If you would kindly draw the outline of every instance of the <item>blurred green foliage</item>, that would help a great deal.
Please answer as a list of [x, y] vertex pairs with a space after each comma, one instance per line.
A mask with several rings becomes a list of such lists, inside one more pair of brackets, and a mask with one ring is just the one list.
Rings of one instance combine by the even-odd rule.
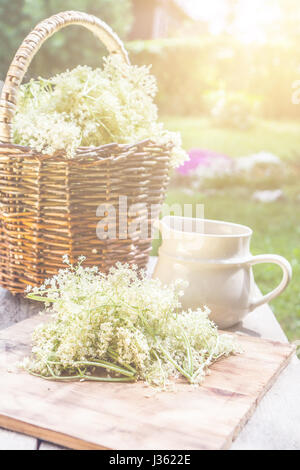
[[[292, 103], [293, 85], [300, 77], [300, 51], [298, 47], [299, 29], [295, 16], [298, 9], [296, 0], [284, 0], [289, 2], [289, 8], [282, 10], [282, 21], [275, 25], [268, 37], [267, 43], [240, 43], [233, 34], [210, 35], [200, 30], [198, 37], [184, 37], [127, 42], [127, 46], [133, 63], [153, 65], [152, 69], [158, 80], [159, 91], [157, 102], [163, 114], [198, 115], [209, 112], [206, 98], [209, 94], [218, 90], [224, 90], [229, 96], [239, 95], [239, 103], [227, 103], [224, 116], [234, 126], [248, 127], [252, 111], [246, 103], [254, 99], [260, 102], [260, 110], [262, 117], [272, 119], [290, 118], [294, 119], [300, 116], [300, 107]], [[133, 13], [132, 0], [66, 0], [62, 3], [58, 0], [0, 0], [0, 80], [4, 78], [14, 54], [24, 38], [38, 22], [62, 10], [75, 9], [94, 14], [105, 21], [125, 40], [128, 36], [133, 24]], [[27, 80], [33, 76], [49, 76], [80, 64], [88, 64], [94, 67], [98, 66], [104, 49], [94, 36], [80, 27], [72, 26], [56, 34], [46, 42], [32, 64], [25, 78]]]
[[200, 39], [170, 39], [139, 41], [133, 41], [127, 44], [133, 64], [152, 64], [152, 71], [157, 76], [159, 86], [158, 103], [163, 113], [182, 115], [192, 114], [197, 115], [207, 111], [206, 94], [220, 89], [230, 93], [240, 92], [250, 99], [256, 98], [260, 103], [260, 111], [263, 117], [277, 119], [284, 117], [293, 118], [300, 116], [300, 107], [292, 104], [292, 85], [299, 77], [300, 49], [291, 42], [269, 42], [265, 44], [250, 43], [246, 45], [237, 41], [231, 35], [217, 36], [202, 35]]
[[248, 130], [254, 125], [254, 117], [256, 113], [259, 110], [260, 100], [247, 94], [240, 92], [225, 92], [225, 90], [217, 90], [205, 94], [208, 110], [211, 116], [213, 123], [217, 126], [227, 128], [236, 128], [242, 130]]
[[213, 150], [219, 153], [234, 157], [244, 156], [262, 151], [270, 152], [284, 159], [295, 160], [300, 154], [300, 145], [299, 132], [300, 120], [276, 121], [259, 119], [255, 119], [253, 127], [246, 131], [242, 131], [236, 128], [230, 128], [216, 127], [210, 118], [202, 117], [190, 117], [164, 116], [163, 121], [168, 129], [181, 132], [183, 141], [184, 148], [188, 150], [194, 147]]
[[[131, 29], [133, 19], [132, 15], [131, 0], [122, 0], [122, 2], [110, 0], [66, 0], [62, 2], [58, 0], [0, 0], [0, 79], [4, 80], [7, 70], [16, 51], [27, 34], [41, 21], [58, 12], [68, 10], [77, 10], [96, 15], [111, 26], [123, 40]], [[99, 65], [104, 49], [97, 38], [84, 28], [77, 26], [71, 26], [57, 33], [44, 44], [37, 57], [33, 61], [25, 80], [33, 76], [49, 76], [63, 71], [67, 68], [72, 68], [79, 64], [87, 64], [95, 67]]]

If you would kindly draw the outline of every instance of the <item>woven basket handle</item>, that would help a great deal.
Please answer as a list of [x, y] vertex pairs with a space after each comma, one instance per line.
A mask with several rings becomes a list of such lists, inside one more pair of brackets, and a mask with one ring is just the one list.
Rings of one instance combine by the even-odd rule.
[[0, 142], [7, 143], [12, 143], [12, 120], [15, 113], [17, 100], [18, 90], [25, 74], [34, 56], [45, 41], [55, 33], [66, 26], [71, 25], [80, 25], [85, 27], [94, 33], [104, 44], [111, 54], [118, 53], [123, 58], [124, 62], [129, 63], [128, 55], [121, 41], [108, 25], [94, 16], [81, 12], [71, 11], [67, 11], [55, 15], [39, 23], [35, 28], [25, 39], [18, 50], [12, 62], [8, 71], [1, 95], [0, 104]]

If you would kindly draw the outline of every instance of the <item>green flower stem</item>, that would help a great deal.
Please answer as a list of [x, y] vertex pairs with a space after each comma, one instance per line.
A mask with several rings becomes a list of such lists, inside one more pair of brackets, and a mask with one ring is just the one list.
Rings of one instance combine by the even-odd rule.
[[220, 354], [215, 356], [214, 358], [214, 356], [217, 350], [217, 348], [219, 344], [219, 337], [216, 337], [216, 342], [215, 347], [210, 354], [206, 360], [198, 369], [194, 374], [192, 378], [194, 382], [196, 380], [199, 375], [203, 370], [214, 362], [216, 362], [219, 358], [223, 356], [223, 353]]
[[52, 377], [55, 377], [55, 375], [52, 369], [49, 364], [46, 364], [47, 367]]
[[[190, 344], [184, 332], [183, 333], [186, 344], [188, 352], [189, 372], [185, 371], [181, 366], [177, 364], [165, 349], [160, 345], [158, 346], [161, 350], [165, 356], [182, 375], [187, 378], [187, 380], [191, 383], [192, 383], [192, 379], [191, 372], [193, 367], [192, 360], [192, 356], [191, 351]], [[151, 330], [148, 323], [141, 312], [140, 311], [140, 315], [144, 324], [144, 325], [148, 331], [148, 332], [155, 340], [155, 336], [154, 334]]]
[[26, 369], [28, 373], [29, 373], [34, 376], [42, 378], [46, 380], [59, 381], [75, 381], [82, 380], [86, 381], [107, 382], [131, 382], [135, 381], [135, 377], [123, 377], [119, 378], [103, 377], [99, 377], [83, 375], [65, 376], [57, 376], [55, 375], [50, 377], [35, 373], [28, 369]]
[[157, 360], [159, 364], [160, 369], [163, 377], [164, 377], [164, 385], [166, 380], [166, 375], [163, 369], [160, 357], [159, 356], [155, 350], [153, 349], [152, 348], [152, 352], [155, 357]]
[[[75, 361], [72, 363], [72, 367], [75, 366], [84, 366], [99, 367], [111, 370], [117, 373], [119, 373], [126, 376], [132, 377], [135, 375], [134, 373], [116, 365], [105, 361], [96, 361], [98, 362], [90, 361]], [[55, 365], [62, 365], [62, 362], [48, 361], [48, 364]]]
[[[134, 369], [131, 365], [125, 364], [123, 364], [121, 365], [130, 371], [134, 374], [138, 373], [137, 372], [136, 369]], [[117, 361], [118, 361], [118, 357], [117, 353], [116, 353], [113, 351], [109, 350], [108, 353], [112, 359], [116, 360]]]
[[187, 379], [190, 383], [194, 383], [193, 382], [192, 376], [179, 365], [173, 359], [165, 349], [161, 346], [159, 346], [162, 352], [169, 361], [183, 376], [187, 378]]
[[35, 294], [27, 294], [27, 296], [26, 297], [33, 300], [44, 302], [55, 302], [56, 299], [52, 299], [47, 297], [39, 296]]
[[203, 365], [201, 365], [193, 375], [192, 378], [192, 382], [195, 382], [198, 377], [203, 370], [205, 366]]
[[192, 377], [193, 375], [193, 371], [194, 369], [192, 352], [190, 343], [187, 336], [184, 331], [183, 328], [181, 328], [182, 334], [185, 344], [187, 352], [188, 367], [189, 373]]

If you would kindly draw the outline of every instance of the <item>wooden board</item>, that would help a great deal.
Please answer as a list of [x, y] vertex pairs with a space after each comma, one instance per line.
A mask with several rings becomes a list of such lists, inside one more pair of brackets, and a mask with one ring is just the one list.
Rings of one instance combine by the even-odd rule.
[[35, 316], [0, 332], [0, 426], [68, 447], [78, 449], [224, 449], [229, 447], [232, 441], [252, 414], [261, 398], [273, 383], [280, 372], [288, 363], [294, 352], [294, 346], [238, 334], [238, 339], [244, 350], [243, 354], [225, 359], [212, 366], [212, 373], [206, 379], [202, 387], [196, 388], [186, 384], [177, 384], [175, 392], [159, 392], [140, 383], [132, 384], [78, 382], [74, 383], [50, 382], [32, 376], [18, 369], [15, 363], [29, 353], [30, 333], [41, 320], [41, 316]]

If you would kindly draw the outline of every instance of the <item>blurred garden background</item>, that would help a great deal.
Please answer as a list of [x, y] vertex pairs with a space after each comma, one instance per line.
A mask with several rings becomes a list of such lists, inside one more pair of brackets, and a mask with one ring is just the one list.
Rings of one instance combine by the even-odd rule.
[[[300, 338], [300, 78], [300, 0], [145, 0], [64, 0], [63, 4], [57, 0], [0, 0], [0, 80], [4, 80], [9, 65], [17, 48], [28, 32], [41, 20], [62, 10], [79, 10], [94, 14], [110, 24], [125, 42], [132, 62], [138, 64], [151, 64], [159, 86], [157, 101], [162, 119], [170, 130], [181, 131], [185, 149], [190, 152], [190, 162], [172, 174], [171, 183], [167, 198], [168, 203], [204, 203], [205, 217], [221, 219], [249, 225], [253, 230], [252, 253], [276, 253], [285, 256], [293, 265], [294, 277], [289, 289], [272, 303], [272, 308], [290, 340]], [[97, 40], [83, 29], [71, 27], [52, 37], [42, 48], [27, 74], [26, 79], [39, 76], [47, 77], [80, 64], [99, 66], [103, 51]], [[255, 268], [256, 279], [263, 292], [271, 290], [280, 281], [281, 271], [273, 266], [263, 265]], [[153, 252], [158, 252], [155, 244]]]

